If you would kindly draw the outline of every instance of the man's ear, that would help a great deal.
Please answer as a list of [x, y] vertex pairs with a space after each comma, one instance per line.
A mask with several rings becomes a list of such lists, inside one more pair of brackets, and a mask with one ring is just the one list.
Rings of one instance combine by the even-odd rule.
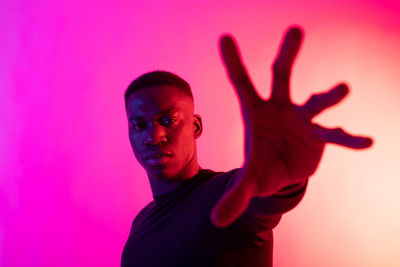
[[202, 132], [203, 129], [201, 116], [197, 114], [194, 114], [194, 125], [193, 123], [194, 129], [194, 135], [195, 139], [196, 139], [201, 136]]

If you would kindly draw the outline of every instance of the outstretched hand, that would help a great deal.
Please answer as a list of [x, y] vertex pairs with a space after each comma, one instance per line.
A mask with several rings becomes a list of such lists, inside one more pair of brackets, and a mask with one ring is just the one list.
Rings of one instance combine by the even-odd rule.
[[239, 51], [232, 36], [223, 36], [220, 41], [220, 47], [222, 58], [231, 81], [239, 97], [245, 126], [245, 162], [243, 168], [238, 171], [235, 178], [235, 185], [224, 194], [211, 213], [211, 218], [214, 224], [219, 227], [228, 226], [244, 212], [252, 197], [264, 197], [271, 196], [287, 186], [303, 183], [314, 173], [320, 161], [325, 145], [331, 143], [354, 149], [362, 149], [371, 146], [373, 139], [349, 134], [339, 128], [331, 129], [323, 127], [311, 122], [312, 118], [327, 108], [336, 104], [342, 100], [348, 92], [348, 87], [344, 84], [339, 84], [327, 92], [313, 95], [304, 105], [299, 106], [292, 103], [289, 89], [291, 70], [302, 41], [302, 31], [298, 28], [294, 27], [289, 29], [283, 41], [278, 55], [273, 65], [273, 72], [272, 93], [270, 99], [264, 100], [259, 97], [251, 81], [241, 60]]

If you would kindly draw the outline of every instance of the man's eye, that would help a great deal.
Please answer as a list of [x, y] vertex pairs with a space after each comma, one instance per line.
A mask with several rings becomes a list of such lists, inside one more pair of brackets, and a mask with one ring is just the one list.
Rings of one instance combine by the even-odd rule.
[[162, 125], [166, 127], [168, 127], [175, 123], [176, 121], [176, 119], [172, 118], [166, 118], [162, 120]]
[[134, 131], [139, 131], [143, 129], [143, 125], [142, 123], [130, 122], [129, 123], [129, 129], [132, 129]]

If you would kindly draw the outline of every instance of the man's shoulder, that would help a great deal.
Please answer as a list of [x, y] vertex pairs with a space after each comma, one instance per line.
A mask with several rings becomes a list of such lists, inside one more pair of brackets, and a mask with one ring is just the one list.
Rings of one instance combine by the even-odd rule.
[[152, 200], [144, 207], [138, 212], [133, 221], [132, 226], [132, 227], [136, 224], [143, 218], [146, 217], [150, 210], [152, 210], [155, 205], [155, 201], [153, 200]]

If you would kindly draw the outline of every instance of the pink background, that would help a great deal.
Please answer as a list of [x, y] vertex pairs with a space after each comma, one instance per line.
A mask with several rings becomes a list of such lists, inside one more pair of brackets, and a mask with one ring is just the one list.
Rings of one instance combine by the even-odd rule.
[[275, 232], [274, 266], [400, 266], [400, 172], [399, 168], [400, 104], [400, 4], [397, 0], [283, 1], [134, 1], [23, 1], [3, 0], [0, 9], [0, 207], [0, 266], [119, 266], [121, 253], [135, 215], [151, 198], [151, 192], [144, 172], [135, 160], [129, 144], [122, 93], [133, 78], [152, 69], [166, 69], [177, 73], [189, 81], [193, 88], [197, 112], [203, 116], [205, 131], [198, 144], [201, 166], [218, 170], [227, 170], [240, 166], [243, 158], [242, 125], [237, 99], [220, 62], [217, 45], [220, 33], [229, 32], [236, 37], [253, 80], [264, 97], [269, 95], [270, 67], [283, 33], [289, 25], [298, 24], [305, 30], [305, 41], [295, 66], [292, 82], [292, 94], [295, 101], [302, 104], [311, 93], [326, 90], [339, 81], [348, 81], [352, 90], [350, 96], [341, 104], [318, 117], [317, 121], [329, 126], [343, 126], [351, 132], [372, 135], [376, 145], [363, 153], [329, 145], [317, 173], [311, 180], [305, 198], [296, 209], [285, 215]]

